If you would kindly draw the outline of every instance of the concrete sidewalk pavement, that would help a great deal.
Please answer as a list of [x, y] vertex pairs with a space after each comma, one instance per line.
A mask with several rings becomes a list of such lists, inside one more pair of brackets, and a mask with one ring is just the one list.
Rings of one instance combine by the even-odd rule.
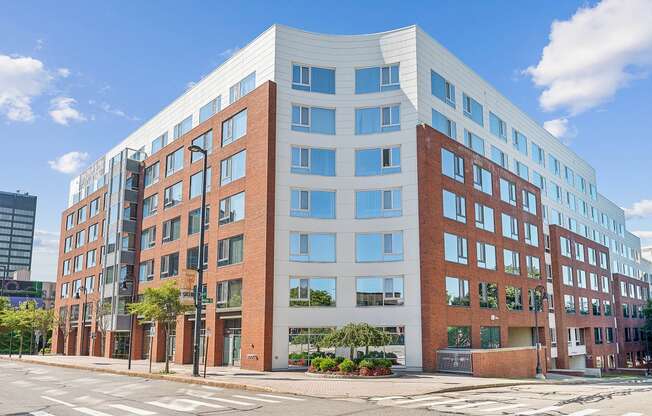
[[[127, 360], [99, 357], [50, 355], [42, 356], [24, 356], [20, 361], [24, 362], [136, 376], [229, 388], [236, 388], [281, 393], [287, 393], [326, 398], [362, 398], [388, 396], [405, 396], [441, 392], [471, 390], [484, 388], [540, 383], [540, 381], [530, 380], [486, 378], [476, 378], [468, 376], [424, 373], [402, 373], [400, 377], [383, 379], [366, 380], [362, 379], [326, 379], [310, 377], [301, 372], [289, 371], [260, 372], [231, 367], [208, 367], [206, 378], [192, 378], [192, 365], [184, 365], [170, 364], [170, 370], [173, 374], [165, 375], [159, 374], [164, 368], [164, 363], [152, 363], [152, 374], [148, 372], [149, 362], [145, 360], [133, 360], [131, 371], [127, 370]], [[8, 360], [8, 356], [3, 354], [0, 358]], [[15, 354], [11, 360], [19, 360]]]

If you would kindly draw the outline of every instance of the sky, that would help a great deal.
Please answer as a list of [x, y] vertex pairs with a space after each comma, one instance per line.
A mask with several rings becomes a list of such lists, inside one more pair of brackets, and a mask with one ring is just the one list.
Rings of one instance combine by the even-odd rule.
[[40, 2], [26, 0], [3, 3], [0, 21], [0, 191], [26, 191], [38, 197], [33, 280], [55, 280], [61, 213], [66, 208], [69, 180], [89, 163], [94, 161], [201, 78], [275, 22], [314, 32], [341, 34], [373, 33], [418, 24], [477, 73], [596, 168], [599, 191], [626, 210], [628, 229], [643, 237], [643, 245], [652, 245], [652, 143], [649, 131], [652, 89], [652, 0], [555, 1], [434, 1], [430, 2], [392, 1], [321, 2], [261, 1], [80, 1]]

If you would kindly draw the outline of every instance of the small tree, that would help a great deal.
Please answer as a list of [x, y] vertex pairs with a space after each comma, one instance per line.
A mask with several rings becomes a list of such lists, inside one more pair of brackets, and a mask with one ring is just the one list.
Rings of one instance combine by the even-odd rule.
[[345, 347], [349, 348], [349, 354], [351, 359], [353, 359], [355, 350], [360, 347], [365, 347], [365, 355], [368, 355], [368, 351], [370, 346], [378, 347], [387, 345], [391, 340], [391, 336], [382, 330], [366, 323], [350, 323], [342, 327], [335, 330], [325, 336], [320, 342], [321, 347]]
[[63, 307], [59, 309], [59, 313], [55, 320], [55, 325], [58, 331], [60, 331], [61, 335], [60, 339], [64, 346], [63, 350], [63, 354], [66, 355], [66, 349], [65, 347], [67, 338], [69, 337], [70, 329], [70, 316], [69, 311], [67, 307]]
[[[26, 332], [32, 334], [36, 307], [35, 301], [31, 300], [20, 303], [18, 310], [16, 311], [17, 321], [16, 329], [19, 334], [19, 358], [22, 358], [23, 346], [23, 339]], [[31, 338], [30, 340], [30, 349], [31, 347]]]
[[112, 306], [111, 303], [107, 302], [100, 298], [96, 301], [94, 309], [95, 309], [95, 314], [96, 330], [100, 332], [100, 354], [104, 357], [106, 334], [108, 330], [108, 326], [107, 322], [106, 317], [111, 315], [112, 311], [111, 310]]
[[43, 339], [42, 355], [45, 355], [45, 352], [48, 341], [50, 331], [54, 330], [55, 324], [55, 317], [53, 309], [36, 309], [34, 316], [34, 323], [33, 327], [38, 330], [39, 330], [42, 335]]
[[8, 333], [9, 337], [9, 357], [11, 357], [13, 352], [13, 339], [16, 331], [19, 326], [19, 317], [18, 312], [14, 309], [10, 307], [10, 304], [3, 301], [1, 306], [5, 309], [0, 310], [0, 332]]
[[130, 313], [138, 316], [145, 320], [154, 322], [164, 326], [166, 343], [165, 360], [165, 373], [169, 373], [169, 355], [167, 337], [178, 316], [192, 309], [192, 305], [186, 305], [181, 302], [181, 292], [174, 281], [169, 281], [157, 288], [149, 288], [145, 289], [142, 301], [128, 305], [128, 309]]

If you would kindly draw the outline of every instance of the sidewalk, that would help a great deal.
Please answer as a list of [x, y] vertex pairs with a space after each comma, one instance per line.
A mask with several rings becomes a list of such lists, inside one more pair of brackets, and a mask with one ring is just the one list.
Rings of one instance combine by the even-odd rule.
[[[170, 364], [171, 375], [162, 375], [158, 373], [164, 369], [164, 363], [152, 363], [152, 374], [148, 373], [149, 362], [145, 360], [132, 361], [132, 371], [127, 371], [127, 361], [100, 357], [47, 355], [43, 356], [24, 356], [21, 361], [25, 362], [88, 370], [169, 380], [188, 383], [204, 384], [221, 387], [294, 394], [326, 398], [364, 398], [380, 396], [407, 396], [439, 392], [471, 390], [491, 387], [541, 383], [540, 381], [490, 378], [477, 378], [455, 375], [419, 373], [404, 373], [401, 377], [370, 380], [351, 379], [347, 380], [314, 378], [307, 376], [302, 372], [280, 371], [270, 372], [259, 372], [230, 367], [207, 367], [207, 379], [191, 377], [193, 366]], [[8, 355], [1, 355], [0, 359], [8, 360]], [[13, 355], [12, 360], [18, 360], [17, 355]]]

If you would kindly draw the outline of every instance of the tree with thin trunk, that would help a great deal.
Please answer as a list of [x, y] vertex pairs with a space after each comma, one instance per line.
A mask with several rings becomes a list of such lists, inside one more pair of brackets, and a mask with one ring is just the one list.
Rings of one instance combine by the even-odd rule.
[[64, 348], [63, 349], [63, 354], [66, 355], [66, 340], [68, 339], [70, 331], [70, 316], [69, 312], [68, 307], [61, 307], [58, 315], [56, 318], [55, 325], [57, 329], [61, 334], [61, 339], [63, 343]]
[[109, 325], [108, 325], [106, 317], [111, 316], [111, 310], [112, 306], [111, 303], [107, 302], [100, 298], [96, 302], [94, 309], [95, 309], [96, 330], [100, 332], [100, 354], [104, 357], [105, 342], [108, 329]]
[[50, 332], [54, 329], [55, 325], [55, 317], [53, 309], [36, 309], [34, 316], [34, 320], [33, 327], [39, 331], [42, 335], [43, 339], [42, 355], [45, 355], [45, 352], [47, 345]]
[[166, 341], [165, 362], [165, 373], [169, 373], [169, 344], [167, 338], [176, 322], [178, 316], [192, 309], [192, 305], [186, 305], [181, 302], [181, 292], [174, 281], [169, 281], [157, 288], [147, 288], [141, 301], [128, 305], [129, 312], [146, 321], [156, 322], [164, 327], [164, 336]]
[[351, 359], [355, 359], [355, 350], [361, 347], [365, 347], [365, 355], [369, 355], [369, 346], [378, 347], [387, 345], [391, 340], [391, 336], [381, 329], [365, 323], [350, 323], [329, 333], [320, 341], [320, 345], [325, 348], [332, 347], [344, 347], [349, 348], [349, 355]]
[[[36, 308], [36, 302], [32, 300], [28, 300], [20, 303], [19, 307], [16, 311], [17, 319], [17, 325], [16, 329], [19, 334], [19, 358], [22, 358], [23, 346], [23, 341], [25, 333], [32, 333], [33, 328], [34, 316]], [[31, 339], [30, 342], [31, 345]]]

